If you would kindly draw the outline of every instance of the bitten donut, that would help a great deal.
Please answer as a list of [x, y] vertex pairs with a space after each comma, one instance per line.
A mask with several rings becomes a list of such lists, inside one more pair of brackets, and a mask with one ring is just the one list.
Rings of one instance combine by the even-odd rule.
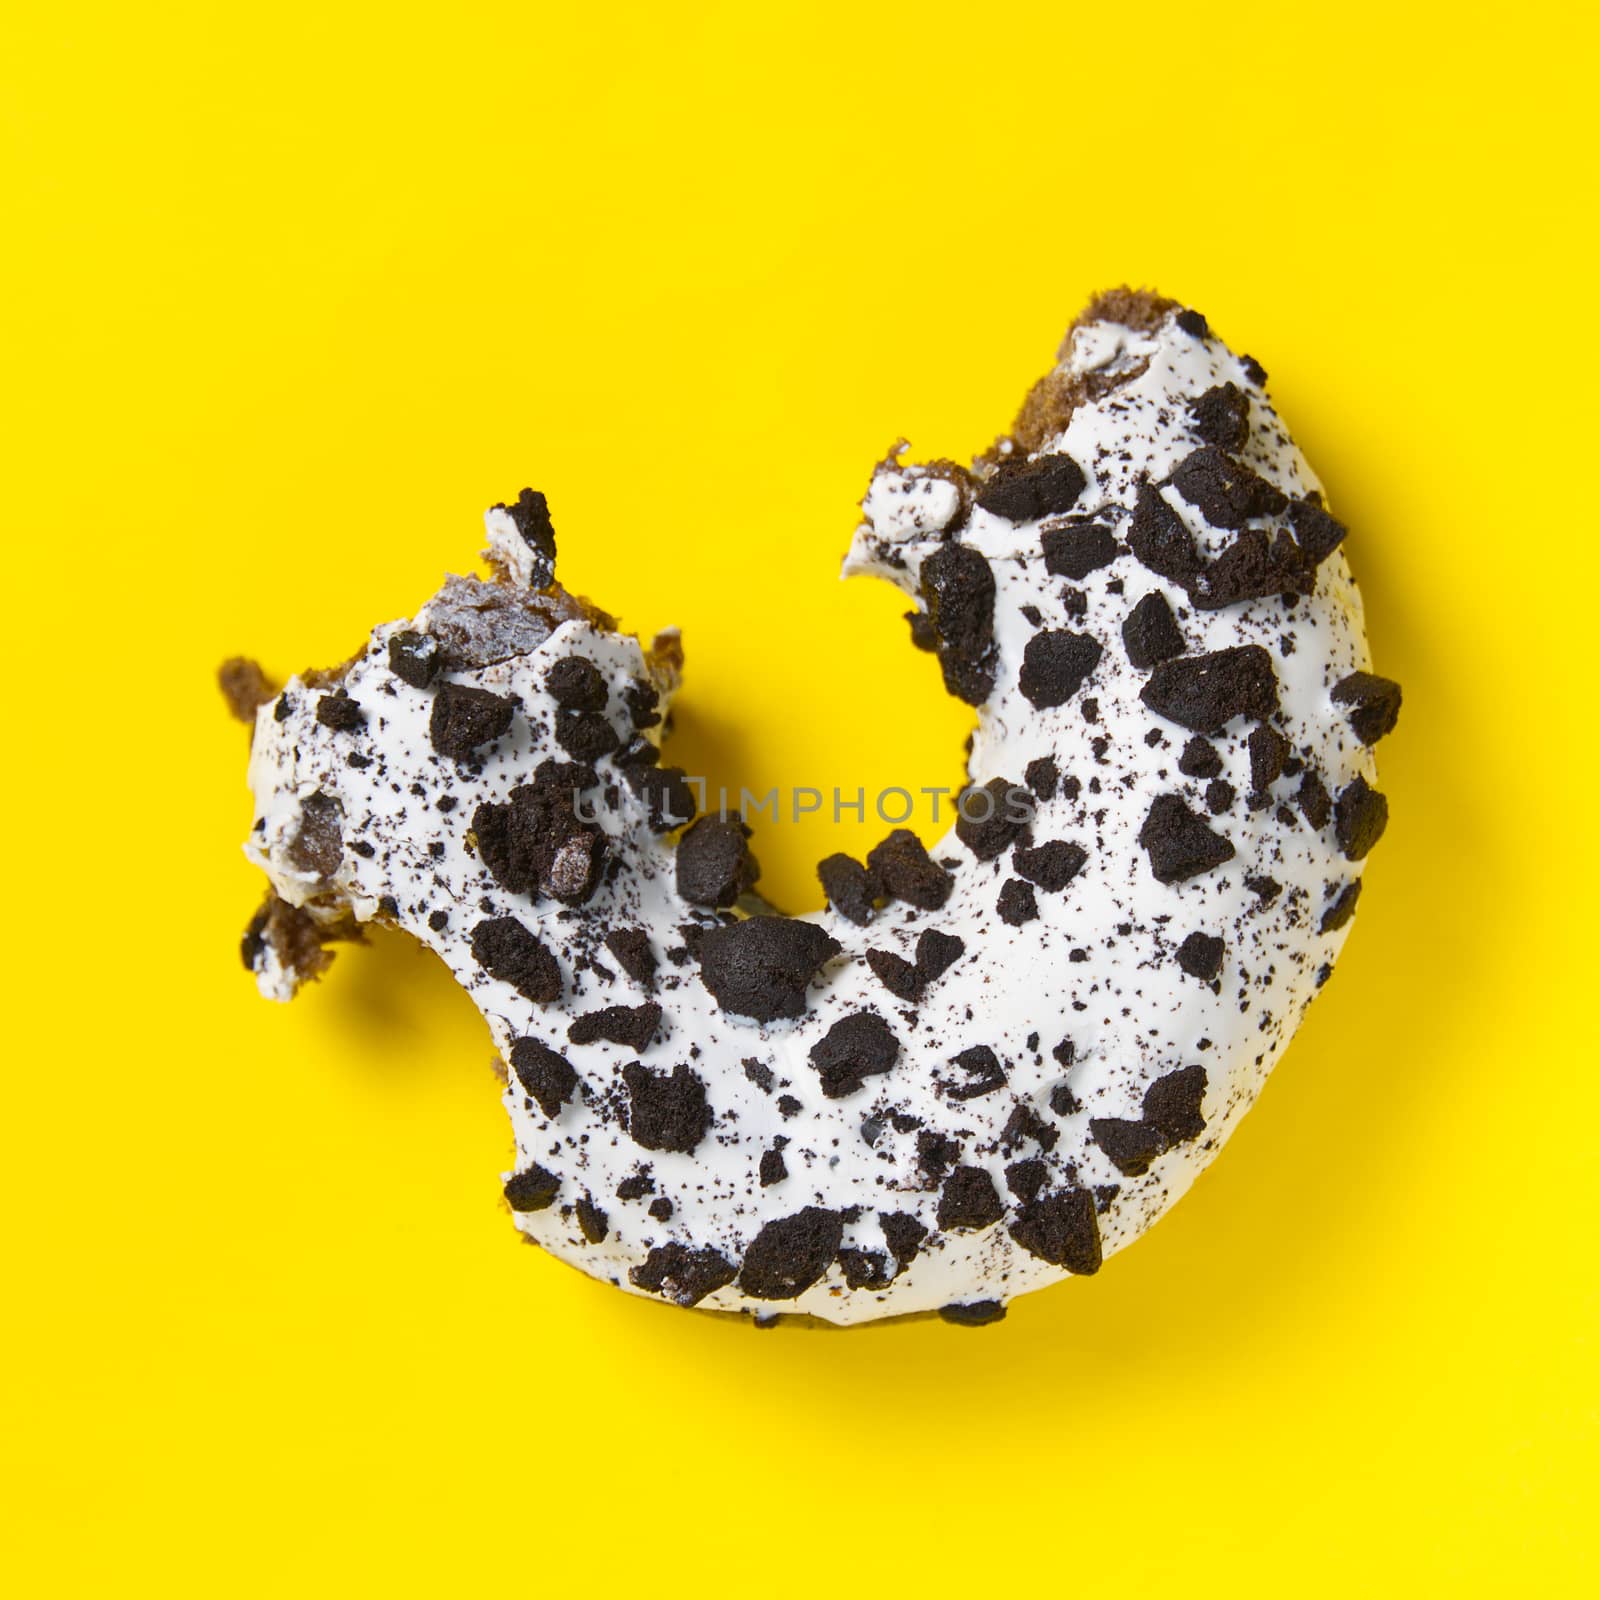
[[645, 645], [555, 582], [555, 537], [545, 497], [531, 491], [486, 513], [491, 580], [452, 576], [412, 619], [381, 625], [349, 663], [272, 686], [251, 662], [229, 662], [223, 686], [253, 724], [249, 853], [271, 884], [242, 949], [264, 995], [286, 999], [367, 921], [402, 927], [439, 956], [482, 1011], [503, 1060], [517, 1155], [503, 1194], [523, 1234], [596, 1278], [683, 1306], [853, 1322], [918, 1311], [982, 1324], [1024, 1291], [1096, 1269], [1178, 1200], [1248, 1108], [1340, 951], [1357, 905], [1364, 862], [1387, 823], [1371, 747], [1396, 724], [1400, 689], [1372, 672], [1341, 526], [1267, 397], [1262, 367], [1230, 353], [1192, 309], [1123, 289], [1088, 306], [1011, 430], [971, 466], [903, 464], [900, 446], [873, 473], [844, 572], [884, 576], [913, 596], [912, 642], [937, 654], [947, 688], [979, 712], [958, 817], [933, 848], [896, 828], [861, 861], [834, 854], [819, 865], [828, 910], [789, 918], [759, 899], [748, 828], [738, 816], [695, 815], [694, 787], [660, 756], [663, 719], [682, 664], [676, 633]]

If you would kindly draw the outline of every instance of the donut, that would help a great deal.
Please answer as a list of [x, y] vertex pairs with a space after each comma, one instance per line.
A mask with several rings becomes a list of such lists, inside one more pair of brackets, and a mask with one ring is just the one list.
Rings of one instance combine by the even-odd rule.
[[981, 1326], [1024, 1292], [1097, 1269], [1178, 1201], [1251, 1105], [1348, 937], [1368, 856], [1388, 821], [1371, 747], [1396, 724], [1401, 690], [1372, 669], [1342, 526], [1267, 397], [1262, 366], [1230, 352], [1193, 309], [1125, 288], [1091, 302], [1006, 434], [971, 464], [907, 462], [900, 444], [873, 470], [843, 572], [882, 576], [912, 596], [911, 643], [936, 654], [946, 688], [978, 712], [966, 776], [937, 844], [896, 826], [862, 860], [834, 853], [818, 865], [826, 910], [790, 917], [761, 898], [748, 818], [703, 806], [689, 775], [662, 760], [664, 724], [684, 659], [675, 631], [644, 643], [558, 583], [551, 508], [534, 490], [486, 512], [488, 578], [450, 576], [413, 617], [379, 626], [352, 660], [275, 685], [242, 658], [223, 668], [223, 688], [252, 726], [249, 854], [270, 884], [241, 949], [263, 995], [286, 1000], [368, 922], [402, 928], [443, 960], [490, 1025], [517, 1147], [503, 1196], [521, 1233], [588, 1274], [639, 1295], [770, 1322], [788, 1312], [842, 1325], [915, 1312]]

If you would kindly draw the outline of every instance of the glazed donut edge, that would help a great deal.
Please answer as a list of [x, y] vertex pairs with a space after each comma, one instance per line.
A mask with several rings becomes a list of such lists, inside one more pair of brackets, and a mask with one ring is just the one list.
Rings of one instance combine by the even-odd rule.
[[690, 776], [662, 763], [661, 738], [683, 659], [675, 632], [644, 645], [557, 583], [551, 511], [533, 490], [486, 513], [491, 579], [452, 577], [412, 618], [382, 625], [343, 667], [274, 685], [249, 661], [227, 663], [223, 688], [252, 726], [250, 855], [271, 882], [242, 950], [263, 994], [285, 1000], [369, 921], [400, 926], [441, 957], [490, 1024], [518, 1149], [504, 1197], [525, 1237], [595, 1277], [681, 1306], [843, 1323], [934, 1311], [965, 1325], [996, 1321], [1020, 1292], [1095, 1270], [1179, 1199], [1249, 1107], [1337, 957], [1354, 916], [1364, 862], [1388, 820], [1371, 750], [1398, 717], [1399, 686], [1373, 673], [1341, 526], [1271, 404], [1260, 364], [1229, 352], [1198, 313], [1151, 294], [1120, 289], [1090, 303], [1006, 434], [972, 464], [904, 464], [900, 445], [873, 472], [843, 571], [885, 577], [913, 596], [912, 643], [936, 653], [948, 689], [978, 709], [965, 790], [949, 832], [930, 848], [900, 828], [860, 861], [832, 855], [819, 866], [828, 909], [788, 918], [761, 900], [747, 824], [702, 814]]

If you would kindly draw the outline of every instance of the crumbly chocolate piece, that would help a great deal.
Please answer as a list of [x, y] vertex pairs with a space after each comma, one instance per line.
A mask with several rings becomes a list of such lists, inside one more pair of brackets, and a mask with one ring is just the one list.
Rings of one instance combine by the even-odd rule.
[[890, 992], [898, 998], [913, 1004], [921, 998], [923, 985], [915, 965], [897, 953], [876, 949], [869, 949], [864, 956], [868, 966]]
[[560, 969], [555, 958], [533, 933], [514, 917], [497, 917], [479, 921], [472, 931], [471, 944], [474, 958], [490, 976], [508, 984], [529, 1000], [540, 1005], [560, 1000], [563, 985]]
[[1303, 596], [1312, 593], [1316, 579], [1316, 565], [1308, 560], [1290, 535], [1282, 530], [1272, 533], [1258, 528], [1243, 530], [1208, 566], [1199, 584], [1189, 591], [1191, 600], [1202, 610], [1217, 610], [1269, 595]]
[[510, 1052], [510, 1066], [517, 1080], [527, 1094], [536, 1101], [547, 1118], [556, 1118], [578, 1089], [581, 1081], [577, 1072], [565, 1057], [538, 1039], [522, 1038], [513, 1042]]
[[974, 1166], [959, 1166], [951, 1172], [942, 1186], [937, 1212], [938, 1226], [945, 1231], [975, 1231], [991, 1226], [1003, 1218], [1006, 1209], [987, 1169]]
[[1005, 1170], [1007, 1187], [1015, 1197], [1025, 1203], [1035, 1200], [1043, 1191], [1048, 1181], [1049, 1169], [1043, 1160], [1036, 1157], [1010, 1163]]
[[812, 1205], [791, 1216], [766, 1223], [747, 1247], [738, 1277], [738, 1288], [748, 1297], [767, 1300], [793, 1300], [822, 1279], [832, 1264], [842, 1241], [843, 1221], [840, 1213]]
[[1186, 308], [1178, 312], [1174, 319], [1176, 325], [1184, 332], [1195, 338], [1204, 339], [1209, 336], [1209, 328], [1207, 320], [1203, 314], [1195, 310]]
[[1027, 791], [1006, 778], [996, 778], [981, 786], [968, 786], [958, 797], [955, 831], [962, 844], [980, 861], [992, 860], [1004, 853], [1031, 822], [1033, 813]]
[[1219, 755], [1213, 746], [1203, 738], [1196, 736], [1187, 741], [1180, 755], [1178, 765], [1180, 773], [1197, 778], [1217, 778], [1223, 770], [1223, 764]]
[[619, 749], [622, 741], [609, 720], [602, 714], [560, 707], [555, 716], [555, 737], [559, 746], [576, 760], [584, 762], [595, 762]]
[[1018, 1102], [1001, 1133], [1001, 1145], [1008, 1149], [1015, 1149], [1030, 1140], [1046, 1150], [1052, 1150], [1059, 1141], [1059, 1131], [1026, 1102]]
[[1160, 1133], [1140, 1120], [1107, 1118], [1090, 1120], [1091, 1135], [1104, 1153], [1125, 1177], [1138, 1177], [1148, 1171], [1150, 1165], [1165, 1147]]
[[866, 870], [883, 895], [926, 910], [937, 910], [946, 903], [954, 883], [952, 875], [931, 859], [920, 838], [909, 829], [897, 828], [868, 853]]
[[917, 1133], [916, 1144], [918, 1165], [925, 1175], [935, 1182], [940, 1181], [959, 1158], [961, 1151], [960, 1145], [956, 1140], [929, 1130], [923, 1130]]
[[951, 1063], [967, 1076], [965, 1080], [949, 1091], [949, 1098], [956, 1101], [965, 1101], [981, 1097], [1004, 1088], [1007, 1081], [1005, 1069], [993, 1049], [984, 1045], [976, 1045], [963, 1050], [951, 1059]]
[[947, 690], [969, 704], [981, 705], [993, 690], [996, 655], [993, 628], [995, 581], [987, 559], [969, 546], [954, 542], [940, 546], [923, 563], [920, 576], [920, 593], [931, 624], [939, 639], [938, 653]]
[[1082, 470], [1068, 455], [1054, 454], [1037, 459], [1003, 463], [976, 491], [976, 504], [985, 511], [1015, 523], [1022, 523], [1070, 511], [1088, 483]]
[[847, 1287], [856, 1290], [875, 1290], [887, 1287], [895, 1275], [888, 1258], [883, 1252], [853, 1248], [846, 1248], [839, 1251], [837, 1259], [844, 1275]]
[[1249, 434], [1249, 399], [1246, 393], [1235, 384], [1228, 382], [1210, 388], [1190, 403], [1191, 424], [1195, 432], [1205, 443], [1225, 452], [1236, 452], [1244, 448]]
[[403, 630], [389, 638], [387, 650], [388, 663], [391, 673], [409, 686], [420, 690], [429, 687], [438, 671], [441, 663], [441, 651], [437, 641], [429, 635], [411, 630]]
[[1064, 889], [1082, 868], [1087, 859], [1087, 851], [1077, 844], [1063, 841], [1050, 841], [1031, 848], [1017, 848], [1013, 855], [1013, 862], [1020, 876], [1040, 888], [1052, 893]]
[[635, 1006], [611, 1005], [576, 1017], [569, 1026], [568, 1037], [573, 1044], [587, 1044], [603, 1040], [622, 1045], [636, 1052], [644, 1052], [654, 1040], [662, 1019], [662, 1006], [652, 1001]]
[[561, 1181], [558, 1175], [535, 1164], [524, 1171], [516, 1173], [504, 1184], [503, 1193], [511, 1209], [519, 1213], [531, 1213], [547, 1209], [552, 1205], [559, 1190]]
[[1196, 506], [1214, 527], [1226, 529], [1240, 529], [1250, 518], [1276, 515], [1288, 506], [1287, 496], [1243, 464], [1214, 446], [1204, 445], [1185, 458], [1173, 472], [1171, 482], [1184, 499]]
[[714, 908], [729, 908], [758, 881], [760, 867], [747, 844], [751, 828], [738, 818], [708, 815], [695, 822], [680, 838], [676, 852], [676, 882], [679, 895], [689, 903]]
[[1314, 565], [1322, 562], [1334, 551], [1348, 534], [1345, 525], [1326, 511], [1317, 500], [1309, 498], [1293, 502], [1288, 509], [1289, 519], [1300, 548]]
[[630, 1281], [637, 1287], [662, 1296], [683, 1307], [692, 1307], [709, 1295], [733, 1282], [739, 1270], [716, 1250], [708, 1248], [693, 1248], [678, 1241], [651, 1248], [645, 1261], [629, 1273]]
[[1253, 791], [1264, 792], [1282, 775], [1291, 751], [1287, 740], [1275, 730], [1264, 724], [1255, 728], [1248, 737], [1247, 746], [1251, 772], [1251, 783]]
[[1205, 797], [1207, 808], [1213, 815], [1220, 815], [1226, 812], [1233, 804], [1236, 797], [1236, 791], [1233, 785], [1221, 779], [1214, 779], [1206, 786]]
[[1038, 1258], [1083, 1276], [1098, 1272], [1103, 1257], [1094, 1196], [1087, 1188], [1069, 1187], [1031, 1200], [1021, 1207], [1009, 1230], [1014, 1241]]
[[915, 966], [918, 977], [924, 986], [938, 978], [965, 953], [965, 942], [959, 937], [934, 928], [927, 928], [920, 932], [916, 948]]
[[1140, 695], [1144, 703], [1161, 717], [1201, 734], [1219, 734], [1232, 718], [1242, 716], [1264, 721], [1278, 711], [1278, 684], [1270, 655], [1262, 646], [1251, 644], [1162, 662], [1155, 668]]
[[882, 892], [876, 874], [847, 854], [840, 852], [825, 857], [818, 865], [817, 872], [829, 904], [845, 918], [860, 927], [871, 923], [874, 913], [874, 903]]
[[1101, 643], [1091, 636], [1066, 630], [1047, 630], [1034, 634], [1025, 646], [1019, 680], [1022, 693], [1036, 708], [1045, 709], [1065, 704], [1074, 697], [1098, 664], [1102, 651]]
[[996, 903], [996, 911], [1002, 922], [1009, 926], [1020, 927], [1036, 919], [1038, 915], [1037, 897], [1032, 886], [1015, 877], [1002, 884]]
[[1128, 538], [1130, 548], [1141, 563], [1154, 573], [1186, 587], [1194, 584], [1201, 574], [1204, 565], [1193, 536], [1183, 519], [1154, 486], [1143, 482], [1138, 489], [1134, 514], [1131, 520]]
[[650, 827], [657, 833], [665, 833], [691, 820], [697, 809], [694, 791], [683, 769], [677, 767], [631, 766], [624, 768], [624, 775], [631, 790], [645, 805]]
[[1111, 564], [1122, 551], [1108, 524], [1092, 518], [1074, 518], [1062, 525], [1046, 528], [1040, 536], [1047, 573], [1081, 582], [1092, 572]]
[[1059, 782], [1059, 768], [1054, 758], [1046, 756], [1029, 761], [1024, 772], [1025, 781], [1029, 790], [1038, 801], [1044, 802], [1054, 798]]
[[772, 1186], [785, 1180], [788, 1175], [787, 1166], [780, 1148], [774, 1147], [763, 1152], [759, 1162], [758, 1175], [760, 1186], [764, 1188]]
[[763, 915], [706, 930], [696, 951], [703, 983], [724, 1010], [764, 1022], [801, 1016], [806, 1008], [806, 987], [824, 963], [841, 952], [840, 944], [815, 924], [778, 916]]
[[1007, 1310], [1004, 1303], [996, 1299], [986, 1299], [952, 1304], [939, 1308], [938, 1315], [944, 1321], [953, 1325], [968, 1327], [986, 1326], [1004, 1320]]
[[1149, 670], [1161, 662], [1185, 654], [1186, 642], [1167, 601], [1160, 593], [1152, 591], [1138, 601], [1122, 624], [1121, 633], [1128, 659], [1133, 666], [1141, 670]]
[[1146, 1089], [1142, 1101], [1143, 1121], [1156, 1129], [1168, 1146], [1193, 1140], [1203, 1132], [1205, 1124], [1200, 1109], [1207, 1084], [1207, 1075], [1203, 1066], [1196, 1064], [1182, 1067], [1160, 1077]]
[[609, 1232], [609, 1218], [607, 1212], [599, 1207], [588, 1194], [577, 1198], [574, 1208], [580, 1230], [588, 1244], [598, 1244], [604, 1242]]
[[657, 726], [662, 720], [658, 710], [659, 702], [659, 691], [651, 683], [635, 680], [623, 689], [623, 700], [633, 728], [641, 730]]
[[879, 1213], [879, 1223], [890, 1251], [903, 1268], [914, 1260], [928, 1234], [928, 1228], [910, 1213], [896, 1212], [892, 1213]]
[[551, 761], [539, 764], [531, 782], [514, 787], [505, 803], [484, 802], [474, 810], [471, 834], [481, 860], [494, 879], [511, 893], [533, 896], [544, 892], [568, 904], [585, 904], [601, 881], [609, 854], [604, 830], [578, 816], [578, 795], [595, 780], [592, 770], [583, 765]]
[[1179, 883], [1220, 866], [1235, 855], [1234, 847], [1227, 838], [1214, 832], [1176, 794], [1163, 794], [1154, 799], [1138, 837], [1138, 843], [1147, 850], [1153, 875], [1163, 884]]
[[578, 712], [600, 713], [605, 710], [608, 698], [607, 686], [601, 673], [592, 661], [579, 655], [569, 655], [558, 660], [545, 672], [544, 687], [560, 707]]
[[500, 737], [510, 728], [516, 704], [513, 700], [470, 685], [447, 682], [440, 685], [435, 694], [430, 719], [430, 741], [439, 753], [458, 760], [468, 760], [482, 746]]
[[556, 559], [556, 540], [546, 497], [541, 493], [525, 487], [520, 491], [517, 501], [511, 505], [498, 505], [494, 509], [506, 511], [532, 554], [530, 587], [544, 590], [553, 582]]
[[1208, 982], [1215, 979], [1220, 971], [1224, 953], [1223, 938], [1196, 931], [1187, 935], [1177, 949], [1177, 961], [1182, 970], [1192, 976]]
[[711, 1126], [713, 1115], [707, 1099], [705, 1082], [687, 1064], [679, 1064], [666, 1074], [654, 1073], [637, 1061], [623, 1066], [623, 1081], [629, 1097], [627, 1127], [632, 1140], [645, 1149], [692, 1154]]
[[1401, 706], [1402, 694], [1400, 685], [1393, 680], [1371, 673], [1357, 671], [1340, 680], [1330, 692], [1335, 701], [1352, 707], [1348, 723], [1364, 745], [1373, 746], [1395, 727]]
[[342, 686], [318, 697], [314, 719], [321, 725], [338, 732], [354, 732], [366, 727], [366, 717], [363, 709], [349, 694]]
[[1358, 776], [1340, 792], [1335, 803], [1335, 831], [1339, 844], [1347, 859], [1356, 861], [1363, 860], [1381, 838], [1386, 828], [1388, 817], [1388, 805], [1384, 795], [1370, 787], [1364, 778]]
[[1361, 890], [1361, 879], [1354, 879], [1342, 886], [1335, 897], [1326, 907], [1319, 921], [1318, 932], [1324, 934], [1336, 931], [1344, 927], [1354, 915]]
[[653, 987], [658, 963], [647, 934], [643, 929], [623, 928], [609, 931], [604, 938], [606, 947], [629, 977], [646, 989]]
[[863, 1011], [841, 1017], [811, 1049], [809, 1059], [819, 1075], [824, 1095], [831, 1099], [842, 1098], [861, 1090], [867, 1077], [889, 1072], [900, 1055], [900, 1042], [884, 1019], [875, 1012]]

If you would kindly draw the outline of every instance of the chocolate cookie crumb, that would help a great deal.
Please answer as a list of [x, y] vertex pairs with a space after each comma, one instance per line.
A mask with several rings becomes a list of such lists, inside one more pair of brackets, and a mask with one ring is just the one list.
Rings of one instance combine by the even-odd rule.
[[1004, 1218], [1005, 1208], [987, 1169], [974, 1166], [960, 1166], [950, 1173], [942, 1187], [937, 1213], [938, 1226], [945, 1231], [976, 1231], [990, 1226]]
[[587, 1044], [603, 1040], [622, 1045], [636, 1052], [644, 1052], [654, 1040], [662, 1018], [662, 1006], [652, 1001], [635, 1006], [615, 1005], [601, 1008], [574, 1018], [568, 1029], [568, 1039], [575, 1044]]
[[525, 1171], [514, 1174], [503, 1186], [504, 1196], [513, 1211], [519, 1213], [532, 1213], [547, 1209], [552, 1205], [560, 1187], [559, 1176], [535, 1164]]
[[1160, 593], [1152, 591], [1138, 601], [1122, 624], [1121, 633], [1128, 658], [1133, 667], [1147, 671], [1161, 662], [1183, 654], [1188, 646], [1167, 601]]
[[1166, 884], [1178, 883], [1216, 868], [1234, 856], [1234, 847], [1227, 838], [1214, 832], [1174, 794], [1164, 794], [1153, 801], [1137, 840], [1148, 853], [1153, 874], [1159, 882]]
[[562, 977], [555, 958], [531, 931], [513, 917], [498, 917], [481, 921], [472, 929], [471, 944], [474, 958], [492, 977], [507, 983], [529, 1000], [540, 1005], [558, 1001], [562, 992]]
[[1078, 464], [1065, 454], [1054, 454], [1031, 461], [1009, 462], [1001, 465], [977, 491], [976, 504], [985, 511], [1015, 523], [1030, 522], [1046, 516], [1070, 511], [1086, 487], [1087, 479]]
[[629, 1096], [627, 1127], [631, 1138], [644, 1149], [692, 1154], [708, 1130], [713, 1119], [703, 1079], [687, 1065], [679, 1064], [668, 1074], [655, 1074], [637, 1061], [623, 1066], [623, 1080]]
[[1025, 646], [1019, 681], [1021, 692], [1036, 708], [1045, 709], [1065, 704], [1073, 698], [1099, 662], [1103, 647], [1091, 636], [1066, 630], [1047, 630], [1034, 635]]
[[441, 652], [437, 641], [429, 635], [410, 630], [404, 630], [389, 638], [387, 650], [388, 665], [392, 674], [411, 687], [422, 690], [431, 684], [441, 664]]
[[1220, 971], [1224, 952], [1224, 942], [1222, 938], [1195, 931], [1186, 936], [1178, 948], [1177, 959], [1180, 967], [1191, 976], [1206, 981], [1214, 980]]
[[830, 855], [818, 863], [817, 873], [829, 904], [842, 916], [859, 926], [869, 925], [874, 915], [874, 902], [882, 891], [876, 875], [848, 854], [840, 852]]
[[510, 1052], [510, 1066], [521, 1086], [539, 1105], [546, 1118], [555, 1119], [579, 1087], [580, 1077], [564, 1056], [535, 1038], [522, 1038], [513, 1042]]
[[926, 910], [937, 910], [946, 903], [954, 882], [952, 875], [932, 860], [919, 837], [909, 829], [897, 828], [868, 853], [867, 870], [880, 892], [889, 897]]
[[1335, 831], [1339, 844], [1348, 860], [1362, 861], [1381, 838], [1387, 825], [1388, 805], [1384, 795], [1370, 787], [1364, 778], [1358, 776], [1340, 792], [1335, 805]]
[[1270, 654], [1260, 645], [1244, 645], [1163, 662], [1156, 667], [1140, 694], [1143, 702], [1160, 716], [1200, 734], [1219, 734], [1230, 720], [1242, 716], [1264, 721], [1278, 711], [1278, 685]]
[[642, 929], [624, 928], [610, 931], [605, 937], [605, 945], [627, 975], [646, 989], [652, 988], [657, 968], [657, 960], [646, 932]]
[[705, 816], [693, 824], [679, 840], [676, 853], [676, 881], [679, 894], [690, 903], [715, 908], [731, 907], [758, 880], [760, 868], [747, 843], [752, 829], [738, 818]]
[[1087, 1189], [1072, 1187], [1036, 1198], [1023, 1205], [1009, 1230], [1014, 1240], [1035, 1257], [1084, 1276], [1098, 1272], [1103, 1257], [1094, 1197]]
[[785, 917], [764, 915], [706, 930], [696, 952], [704, 985], [724, 1010], [765, 1022], [802, 1015], [806, 1006], [806, 987], [822, 965], [842, 950], [840, 944], [816, 925]]
[[1111, 564], [1121, 551], [1111, 528], [1094, 519], [1075, 519], [1064, 525], [1045, 529], [1040, 537], [1046, 570], [1051, 575], [1067, 577], [1080, 583], [1092, 572]]
[[330, 692], [319, 696], [314, 717], [320, 725], [335, 731], [354, 732], [366, 727], [366, 717], [362, 708], [342, 686]]
[[1018, 848], [1013, 855], [1013, 861], [1020, 876], [1039, 888], [1052, 892], [1063, 890], [1082, 868], [1087, 859], [1087, 852], [1078, 844], [1061, 841], [1051, 841], [1028, 849]]
[[1337, 683], [1331, 692], [1334, 701], [1353, 707], [1348, 723], [1364, 745], [1373, 746], [1395, 727], [1401, 706], [1402, 694], [1400, 685], [1393, 680], [1370, 673], [1358, 671], [1348, 675]]
[[430, 739], [435, 749], [444, 755], [459, 760], [468, 760], [479, 747], [502, 736], [510, 727], [516, 705], [515, 701], [469, 685], [447, 682], [440, 685], [435, 695], [430, 718]]
[[1033, 887], [1019, 879], [1011, 878], [1003, 885], [997, 898], [996, 909], [1001, 921], [1011, 927], [1019, 927], [1038, 918], [1037, 900]]
[[651, 1249], [644, 1262], [629, 1273], [630, 1281], [637, 1287], [659, 1294], [683, 1307], [692, 1307], [708, 1295], [732, 1283], [738, 1269], [718, 1252], [710, 1248], [696, 1249], [681, 1243], [673, 1242]]
[[530, 587], [536, 590], [548, 588], [553, 581], [556, 559], [556, 540], [546, 497], [542, 493], [524, 487], [513, 505], [497, 505], [494, 509], [507, 512], [532, 555]]
[[812, 1205], [791, 1216], [765, 1224], [747, 1247], [738, 1278], [738, 1287], [748, 1297], [767, 1300], [787, 1300], [797, 1298], [825, 1275], [838, 1252], [842, 1237], [843, 1224], [840, 1213]]
[[1344, 884], [1334, 899], [1325, 909], [1320, 920], [1318, 930], [1322, 935], [1342, 929], [1351, 919], [1355, 911], [1361, 890], [1361, 879], [1356, 879]]
[[831, 1099], [843, 1098], [863, 1088], [866, 1076], [888, 1073], [901, 1053], [899, 1040], [881, 1016], [871, 1010], [843, 1016], [811, 1049], [809, 1059], [819, 1075], [824, 1095]]

